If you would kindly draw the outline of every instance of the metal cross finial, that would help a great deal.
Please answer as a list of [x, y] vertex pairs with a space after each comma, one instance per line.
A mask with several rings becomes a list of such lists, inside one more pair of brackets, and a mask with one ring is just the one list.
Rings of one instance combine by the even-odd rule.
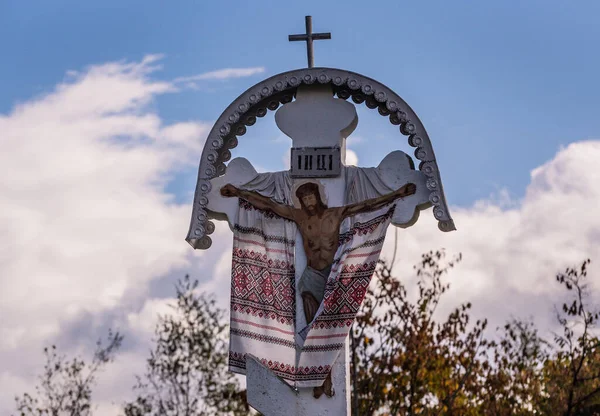
[[310, 68], [314, 67], [313, 42], [313, 40], [331, 39], [331, 33], [312, 33], [312, 16], [305, 16], [306, 30], [306, 34], [289, 35], [289, 41], [306, 41], [307, 45], [307, 49], [308, 67]]

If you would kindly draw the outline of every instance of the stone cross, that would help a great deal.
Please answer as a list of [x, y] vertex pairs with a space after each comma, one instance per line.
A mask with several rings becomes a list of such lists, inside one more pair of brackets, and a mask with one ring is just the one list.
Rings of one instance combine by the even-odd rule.
[[[322, 415], [350, 415], [349, 343], [347, 338], [344, 347], [333, 365], [332, 376], [335, 396], [314, 399], [312, 388], [294, 389], [251, 356], [246, 359], [248, 399], [251, 406], [267, 416]], [[344, 100], [335, 98], [329, 85], [301, 86], [297, 92], [296, 100], [285, 105], [276, 112], [275, 119], [278, 127], [292, 139], [292, 147], [296, 148], [320, 146], [339, 147], [341, 152], [341, 161], [345, 164], [346, 139], [357, 126], [358, 118], [354, 105]], [[425, 184], [426, 180], [424, 173], [414, 170], [407, 155], [399, 151], [388, 154], [376, 169], [388, 188], [395, 189], [408, 182], [416, 183], [417, 192], [411, 205], [406, 207], [397, 206], [392, 222], [405, 225], [413, 218], [415, 206], [428, 203], [429, 192]], [[225, 175], [213, 179], [208, 208], [215, 214], [221, 213], [220, 219], [227, 219], [232, 227], [236, 222], [239, 210], [237, 198], [226, 198], [221, 196], [219, 191], [227, 182], [239, 187], [251, 181], [258, 173], [245, 158], [235, 158], [228, 165]], [[345, 205], [347, 200], [345, 178], [343, 171], [339, 177], [311, 179], [322, 186], [325, 202], [330, 207]], [[307, 262], [303, 248], [301, 234], [296, 235], [295, 267], [297, 283]], [[296, 328], [306, 327], [300, 295], [296, 292]], [[293, 178], [293, 187], [307, 180], [299, 178]]]
[[313, 69], [314, 65], [313, 40], [324, 40], [331, 39], [331, 33], [312, 33], [312, 16], [305, 16], [306, 34], [289, 35], [289, 41], [306, 41], [307, 47], [307, 51], [308, 67]]

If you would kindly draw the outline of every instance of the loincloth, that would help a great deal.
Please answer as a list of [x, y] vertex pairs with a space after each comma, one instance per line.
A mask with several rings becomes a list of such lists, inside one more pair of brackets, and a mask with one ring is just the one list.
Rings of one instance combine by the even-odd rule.
[[319, 304], [320, 304], [324, 296], [325, 286], [331, 270], [331, 265], [322, 270], [316, 270], [309, 266], [306, 267], [298, 283], [298, 289], [300, 293], [308, 292], [313, 295]]

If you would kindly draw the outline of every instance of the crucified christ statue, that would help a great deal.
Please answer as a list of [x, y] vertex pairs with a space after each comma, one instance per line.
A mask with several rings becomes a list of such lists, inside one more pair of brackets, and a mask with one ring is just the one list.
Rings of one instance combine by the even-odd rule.
[[[298, 288], [300, 292], [307, 324], [311, 323], [323, 299], [326, 283], [339, 243], [339, 231], [341, 223], [346, 218], [361, 213], [373, 211], [383, 207], [399, 198], [411, 195], [416, 192], [416, 184], [408, 183], [397, 190], [382, 196], [346, 206], [329, 208], [321, 200], [317, 183], [308, 182], [297, 188], [296, 195], [300, 201], [301, 209], [278, 203], [256, 192], [239, 189], [229, 183], [220, 189], [221, 195], [227, 197], [238, 197], [244, 199], [258, 209], [269, 210], [282, 217], [294, 221], [297, 225], [303, 240], [303, 244], [307, 260], [307, 266], [298, 283]], [[314, 388], [314, 395], [317, 399], [323, 392], [329, 396], [333, 395], [330, 373], [322, 386]]]

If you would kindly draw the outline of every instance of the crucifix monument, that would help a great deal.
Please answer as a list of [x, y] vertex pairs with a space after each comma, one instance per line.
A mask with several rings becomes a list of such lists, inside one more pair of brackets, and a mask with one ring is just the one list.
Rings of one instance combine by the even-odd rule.
[[[307, 35], [291, 35], [289, 40], [307, 40], [309, 68], [279, 74], [251, 87], [227, 108], [209, 134], [201, 160], [188, 242], [196, 249], [209, 249], [214, 225], [210, 219], [227, 220], [233, 232], [229, 369], [247, 376], [248, 403], [266, 416], [285, 415], [350, 415], [350, 388], [348, 334], [374, 272], [389, 223], [405, 228], [415, 223], [421, 210], [432, 207], [441, 231], [452, 231], [454, 225], [449, 215], [432, 146], [425, 130], [414, 112], [397, 94], [378, 82], [352, 72], [328, 68], [313, 68], [312, 39], [330, 39], [330, 34], [313, 34], [309, 15], [306, 19]], [[391, 152], [374, 168], [347, 166], [345, 162], [346, 139], [356, 128], [358, 121], [355, 105], [345, 100], [351, 97], [355, 104], [364, 103], [400, 127], [400, 132], [409, 137], [409, 144], [416, 148], [415, 157], [421, 161], [417, 171], [411, 157], [400, 151]], [[243, 158], [230, 159], [238, 137], [268, 111], [278, 109], [274, 117], [278, 127], [292, 140], [290, 170], [258, 174], [249, 161]]]

